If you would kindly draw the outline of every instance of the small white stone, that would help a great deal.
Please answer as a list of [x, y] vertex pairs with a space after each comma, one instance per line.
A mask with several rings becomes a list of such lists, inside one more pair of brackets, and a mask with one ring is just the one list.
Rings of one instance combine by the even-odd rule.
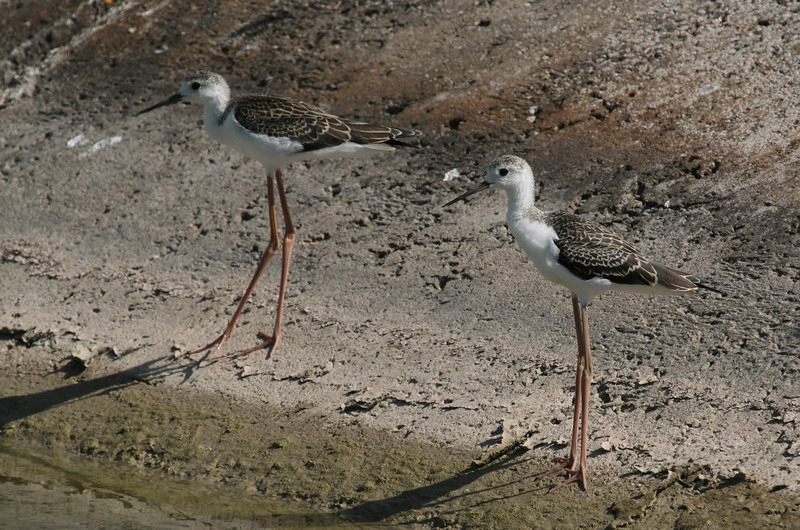
[[454, 180], [460, 176], [460, 172], [458, 168], [453, 168], [445, 173], [444, 178], [443, 180], [446, 182]]

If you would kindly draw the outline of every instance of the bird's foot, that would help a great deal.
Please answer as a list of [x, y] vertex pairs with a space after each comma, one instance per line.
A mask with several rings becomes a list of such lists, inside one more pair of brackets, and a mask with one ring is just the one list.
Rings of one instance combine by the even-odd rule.
[[231, 337], [228, 333], [223, 333], [213, 341], [206, 345], [200, 348], [190, 352], [186, 355], [195, 355], [211, 350], [208, 356], [208, 360], [212, 360], [217, 357], [217, 353], [225, 342]]
[[574, 470], [573, 466], [576, 462], [575, 457], [569, 457], [565, 458], [559, 457], [554, 459], [558, 464], [549, 470], [537, 475], [534, 480], [538, 480], [563, 471], [570, 476], [561, 483], [548, 491], [553, 492], [571, 483], [577, 482], [585, 492], [587, 488], [587, 482], [586, 478], [585, 467], [579, 465]]
[[232, 355], [233, 358], [238, 358], [246, 356], [253, 352], [265, 349], [267, 350], [266, 358], [269, 359], [276, 352], [280, 342], [280, 334], [273, 335], [269, 335], [260, 331], [257, 335], [263, 342], [251, 348], [243, 350]]
[[566, 473], [571, 475], [560, 484], [550, 489], [549, 492], [554, 492], [559, 489], [569, 484], [573, 483], [577, 483], [582, 490], [585, 491], [587, 490], [587, 480], [585, 470], [584, 468], [580, 468], [575, 470], [569, 468], [565, 468]]
[[206, 358], [201, 360], [202, 365], [206, 365], [211, 364], [223, 358], [230, 358], [234, 359], [246, 356], [256, 351], [267, 349], [267, 358], [269, 358], [275, 353], [280, 342], [280, 335], [274, 336], [263, 333], [256, 334], [263, 342], [251, 348], [243, 350], [227, 355], [218, 355], [219, 351], [231, 336], [227, 333], [223, 333], [213, 341], [204, 346], [186, 354], [190, 356], [197, 355], [210, 350]]
[[562, 458], [564, 457], [557, 457], [552, 460], [560, 463], [555, 466], [549, 470], [542, 473], [536, 476], [534, 480], [538, 480], [560, 472], [563, 470], [569, 473], [576, 473], [571, 468], [575, 462], [575, 457]]

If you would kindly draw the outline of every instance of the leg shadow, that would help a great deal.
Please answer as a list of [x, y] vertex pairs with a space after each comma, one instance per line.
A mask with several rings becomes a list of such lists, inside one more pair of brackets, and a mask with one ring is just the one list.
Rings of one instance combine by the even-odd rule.
[[146, 383], [151, 379], [168, 375], [178, 372], [187, 372], [187, 366], [178, 366], [163, 358], [148, 361], [120, 372], [81, 381], [53, 389], [24, 395], [10, 396], [0, 398], [0, 428], [7, 424], [42, 412], [62, 405], [100, 395], [132, 385], [142, 383]]
[[[389, 519], [403, 512], [409, 512], [426, 508], [430, 509], [455, 500], [468, 496], [476, 495], [508, 486], [516, 481], [477, 490], [472, 489], [467, 492], [457, 495], [452, 495], [452, 493], [471, 484], [485, 475], [523, 463], [511, 461], [528, 450], [521, 446], [515, 451], [507, 453], [501, 458], [488, 465], [470, 467], [454, 476], [433, 484], [409, 490], [388, 498], [367, 502], [344, 511], [339, 514], [357, 522], [374, 523]], [[505, 497], [501, 496], [493, 500], [499, 500]], [[475, 502], [481, 504], [487, 501]], [[520, 480], [529, 480], [526, 477]]]

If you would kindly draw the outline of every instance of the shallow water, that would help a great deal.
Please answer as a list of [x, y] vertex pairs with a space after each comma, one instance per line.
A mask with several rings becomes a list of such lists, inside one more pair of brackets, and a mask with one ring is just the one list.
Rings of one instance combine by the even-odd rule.
[[319, 526], [353, 527], [347, 521], [334, 515], [318, 512], [304, 504], [271, 500], [234, 489], [165, 477], [163, 472], [145, 470], [65, 454], [58, 451], [31, 447], [7, 440], [0, 440], [0, 528], [138, 528], [147, 527], [170, 528], [261, 528]]

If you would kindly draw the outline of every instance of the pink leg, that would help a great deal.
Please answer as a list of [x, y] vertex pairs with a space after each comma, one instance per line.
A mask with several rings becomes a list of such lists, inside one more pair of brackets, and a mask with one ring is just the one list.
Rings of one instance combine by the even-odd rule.
[[189, 353], [188, 355], [195, 355], [211, 349], [210, 359], [214, 359], [218, 351], [223, 345], [232, 335], [238, 321], [260, 278], [263, 274], [272, 258], [280, 246], [277, 229], [277, 216], [274, 192], [274, 183], [272, 175], [268, 176], [268, 208], [270, 227], [270, 241], [259, 263], [257, 268], [224, 332], [210, 343], [200, 348]]
[[[581, 305], [578, 299], [573, 295], [573, 308], [578, 344], [578, 367], [577, 365], [573, 421], [570, 453], [567, 458], [558, 458], [559, 464], [551, 469], [537, 476], [536, 480], [559, 472], [563, 470], [570, 475], [565, 481], [550, 490], [551, 492], [576, 481], [584, 491], [587, 487], [587, 472], [588, 418], [590, 389], [593, 371], [589, 340], [588, 313], [587, 309]], [[579, 430], [580, 432], [580, 457], [577, 452]]]
[[572, 426], [572, 432], [569, 455], [567, 458], [557, 457], [554, 460], [560, 463], [544, 473], [537, 475], [536, 480], [555, 474], [565, 469], [569, 470], [576, 462], [578, 454], [578, 444], [579, 430], [581, 414], [583, 383], [584, 371], [582, 365], [582, 360], [579, 354], [579, 359], [576, 374], [576, 379], [574, 397], [574, 410]]
[[241, 357], [262, 349], [268, 349], [267, 358], [271, 357], [277, 350], [281, 340], [283, 314], [287, 283], [293, 248], [296, 240], [296, 232], [292, 223], [287, 201], [282, 173], [278, 169], [276, 176], [278, 191], [285, 222], [286, 232], [283, 241], [282, 264], [279, 294], [277, 305], [275, 326], [272, 336], [262, 333], [258, 335], [265, 341], [252, 348], [237, 353], [234, 357]]

